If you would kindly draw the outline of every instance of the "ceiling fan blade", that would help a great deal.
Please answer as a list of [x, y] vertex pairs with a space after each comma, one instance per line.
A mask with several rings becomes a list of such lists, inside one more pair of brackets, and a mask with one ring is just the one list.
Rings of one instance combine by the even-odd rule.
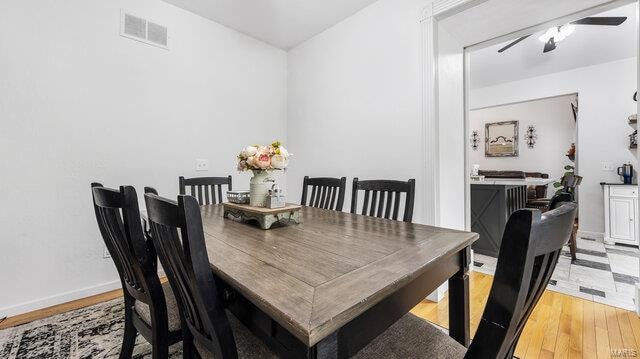
[[572, 24], [583, 25], [596, 25], [613, 26], [617, 26], [621, 24], [626, 21], [627, 17], [587, 17], [570, 23]]
[[555, 49], [556, 49], [556, 44], [553, 37], [552, 37], [545, 43], [543, 53], [546, 53]]
[[499, 50], [497, 51], [500, 53], [504, 52], [506, 50], [522, 41], [531, 36], [531, 34], [519, 38], [510, 43]]

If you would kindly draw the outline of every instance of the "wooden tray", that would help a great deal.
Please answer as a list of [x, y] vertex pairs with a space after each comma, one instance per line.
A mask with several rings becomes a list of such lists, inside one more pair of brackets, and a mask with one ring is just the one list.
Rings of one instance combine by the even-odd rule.
[[297, 224], [301, 223], [301, 205], [287, 204], [285, 207], [272, 209], [271, 208], [255, 207], [245, 204], [227, 203], [223, 203], [224, 211], [223, 217], [226, 218], [243, 222], [255, 221], [263, 229], [269, 229], [275, 224]]

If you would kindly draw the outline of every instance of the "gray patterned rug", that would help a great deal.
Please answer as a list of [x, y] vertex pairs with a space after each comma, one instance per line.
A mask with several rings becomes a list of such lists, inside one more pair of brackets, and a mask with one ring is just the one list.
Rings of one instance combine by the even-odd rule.
[[[122, 298], [61, 314], [19, 326], [0, 331], [0, 358], [5, 359], [66, 358], [118, 358], [123, 335], [124, 307]], [[151, 347], [139, 334], [134, 351], [134, 358], [150, 358]], [[171, 358], [181, 358], [181, 344], [179, 343], [170, 348]]]

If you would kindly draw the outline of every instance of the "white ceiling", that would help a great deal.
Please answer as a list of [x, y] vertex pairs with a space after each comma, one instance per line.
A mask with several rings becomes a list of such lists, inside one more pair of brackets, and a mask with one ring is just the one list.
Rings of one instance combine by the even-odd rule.
[[470, 56], [470, 88], [477, 88], [571, 69], [636, 56], [637, 52], [637, 5], [635, 3], [597, 14], [591, 16], [628, 16], [627, 22], [615, 27], [603, 26], [577, 26], [574, 32], [566, 39], [558, 44], [555, 50], [544, 54], [542, 50], [544, 44], [537, 39], [543, 32], [537, 32], [532, 36], [502, 53], [496, 52], [512, 40], [472, 52]]
[[199, 15], [283, 49], [287, 50], [310, 38], [341, 21], [377, 0], [368, 0], [253, 0], [164, 0], [164, 1]]

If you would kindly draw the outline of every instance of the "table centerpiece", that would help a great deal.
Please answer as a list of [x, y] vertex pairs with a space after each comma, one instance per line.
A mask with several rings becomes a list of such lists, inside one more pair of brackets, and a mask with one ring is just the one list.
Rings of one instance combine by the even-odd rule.
[[267, 196], [275, 181], [270, 175], [269, 171], [280, 170], [286, 170], [291, 155], [278, 140], [269, 145], [252, 145], [244, 148], [237, 157], [238, 162], [236, 167], [240, 171], [253, 171], [253, 176], [250, 181], [250, 206], [259, 207], [265, 207]]

